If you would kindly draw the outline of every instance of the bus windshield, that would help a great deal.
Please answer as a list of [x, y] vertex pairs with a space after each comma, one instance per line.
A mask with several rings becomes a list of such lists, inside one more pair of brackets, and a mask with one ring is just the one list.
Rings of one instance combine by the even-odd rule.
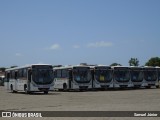
[[115, 80], [119, 82], [129, 82], [130, 78], [130, 74], [128, 70], [115, 70], [114, 73]]
[[110, 70], [96, 70], [95, 73], [95, 79], [98, 80], [98, 81], [103, 83], [104, 82], [111, 82], [112, 78], [112, 71]]
[[53, 80], [53, 71], [49, 69], [37, 68], [35, 69], [34, 69], [32, 73], [33, 73], [33, 81], [37, 84], [51, 84]]
[[157, 74], [156, 71], [152, 71], [146, 70], [144, 72], [144, 77], [146, 81], [156, 81], [157, 78], [156, 75]]
[[79, 83], [89, 83], [91, 80], [91, 71], [87, 68], [77, 68], [73, 70], [73, 72], [74, 80]]
[[135, 82], [142, 82], [143, 80], [143, 72], [138, 70], [132, 70], [131, 73], [131, 80]]

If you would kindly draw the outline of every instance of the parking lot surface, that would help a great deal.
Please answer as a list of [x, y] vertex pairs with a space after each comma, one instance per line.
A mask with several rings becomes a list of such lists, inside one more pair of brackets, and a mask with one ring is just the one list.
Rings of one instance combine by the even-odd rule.
[[[160, 89], [148, 89], [126, 90], [118, 90], [98, 91], [75, 92], [57, 92], [53, 91], [48, 94], [38, 93], [27, 95], [23, 93], [11, 93], [7, 91], [1, 85], [0, 90], [0, 110], [3, 111], [160, 111]], [[106, 118], [101, 118], [103, 117], [97, 118], [92, 117], [82, 118], [78, 117], [68, 118], [69, 117], [65, 118], [59, 117], [61, 118], [51, 118], [60, 120], [63, 119], [70, 120], [75, 119], [82, 120], [86, 119], [89, 120], [100, 119], [104, 120], [106, 119], [113, 120], [124, 119], [122, 120], [129, 119], [134, 119], [132, 120], [140, 119], [147, 120], [151, 119], [155, 120], [160, 118], [153, 117], [155, 118], [149, 118], [145, 117], [137, 118], [134, 117], [130, 118], [116, 118], [118, 117], [110, 118], [112, 117]], [[48, 118], [36, 118], [39, 119], [50, 119]], [[24, 118], [23, 119], [34, 119], [32, 118]], [[18, 119], [14, 118], [7, 118], [9, 119]]]

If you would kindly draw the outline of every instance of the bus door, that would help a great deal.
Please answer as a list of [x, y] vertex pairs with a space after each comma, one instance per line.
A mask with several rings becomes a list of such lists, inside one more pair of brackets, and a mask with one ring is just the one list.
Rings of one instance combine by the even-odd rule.
[[30, 85], [32, 78], [32, 73], [31, 69], [28, 69], [27, 80], [27, 88], [29, 92], [31, 90]]
[[72, 84], [71, 86], [73, 77], [72, 74], [72, 70], [68, 70], [69, 76], [69, 88], [70, 90], [72, 88]]
[[14, 75], [15, 74], [14, 78], [15, 80], [15, 90], [16, 90], [20, 89], [17, 87], [19, 87], [18, 83], [19, 84], [18, 80], [18, 76], [16, 75], [18, 75], [18, 71], [15, 71]]

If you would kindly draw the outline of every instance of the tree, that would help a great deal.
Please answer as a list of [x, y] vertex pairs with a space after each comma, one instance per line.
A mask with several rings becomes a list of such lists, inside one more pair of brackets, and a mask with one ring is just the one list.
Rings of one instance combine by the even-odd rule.
[[121, 64], [117, 63], [113, 63], [109, 66], [123, 66]]
[[0, 71], [5, 72], [5, 69], [7, 68], [2, 67], [1, 66]]
[[19, 66], [12, 66], [9, 68], [14, 68]]
[[145, 65], [148, 66], [155, 66], [153, 67], [158, 66], [160, 66], [160, 58], [158, 57], [153, 57], [149, 59], [148, 62], [147, 61]]
[[129, 61], [129, 65], [132, 66], [139, 66], [139, 60], [136, 58], [131, 58]]

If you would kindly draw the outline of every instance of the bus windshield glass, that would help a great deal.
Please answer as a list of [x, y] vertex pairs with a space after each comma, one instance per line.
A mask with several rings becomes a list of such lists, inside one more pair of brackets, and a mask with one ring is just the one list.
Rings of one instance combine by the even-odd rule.
[[155, 70], [145, 70], [144, 73], [144, 77], [146, 81], [156, 81], [157, 77], [156, 78], [157, 75], [155, 74], [157, 74]]
[[104, 82], [111, 82], [112, 78], [112, 71], [110, 70], [95, 70], [95, 79], [98, 80], [98, 81], [103, 83]]
[[130, 78], [130, 74], [128, 70], [115, 70], [114, 73], [115, 80], [119, 82], [129, 82]]
[[135, 82], [142, 82], [143, 80], [143, 72], [140, 70], [131, 70], [131, 80]]
[[32, 75], [33, 73], [33, 81], [37, 84], [51, 84], [53, 80], [53, 70], [49, 67], [50, 68], [44, 67], [46, 68], [40, 67], [37, 67], [33, 68]]
[[74, 68], [73, 71], [74, 80], [79, 83], [89, 83], [91, 80], [91, 72], [89, 68], [86, 68], [81, 67], [77, 68]]

